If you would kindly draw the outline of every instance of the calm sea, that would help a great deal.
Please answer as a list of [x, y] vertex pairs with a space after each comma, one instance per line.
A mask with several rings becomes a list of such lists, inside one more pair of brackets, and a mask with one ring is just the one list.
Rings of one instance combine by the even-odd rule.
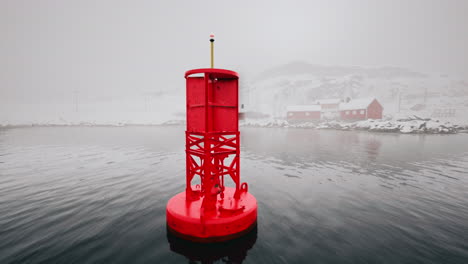
[[468, 263], [468, 135], [416, 135], [382, 134], [363, 132], [296, 129], [242, 128], [241, 179], [249, 183], [249, 191], [255, 195], [259, 203], [258, 228], [245, 237], [225, 244], [203, 245], [188, 243], [167, 234], [165, 222], [165, 206], [168, 199], [185, 188], [184, 126], [167, 127], [37, 127], [0, 129], [0, 263], [259, 263]]

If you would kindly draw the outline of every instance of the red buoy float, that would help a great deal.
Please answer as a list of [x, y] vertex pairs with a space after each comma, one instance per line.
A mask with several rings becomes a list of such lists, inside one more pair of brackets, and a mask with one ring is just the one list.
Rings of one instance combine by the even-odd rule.
[[[247, 233], [256, 226], [257, 214], [257, 202], [254, 196], [248, 192], [248, 184], [240, 182], [240, 133], [238, 127], [238, 80], [239, 76], [236, 72], [222, 69], [208, 68], [191, 70], [185, 72], [186, 84], [186, 113], [187, 117], [186, 138], [186, 189], [169, 200], [167, 204], [166, 213], [168, 230], [178, 236], [192, 241], [203, 242], [215, 242], [229, 240]], [[232, 180], [234, 187], [225, 186], [225, 176]], [[199, 177], [199, 184], [191, 184], [195, 177]], [[214, 36], [209, 36], [213, 47]]]

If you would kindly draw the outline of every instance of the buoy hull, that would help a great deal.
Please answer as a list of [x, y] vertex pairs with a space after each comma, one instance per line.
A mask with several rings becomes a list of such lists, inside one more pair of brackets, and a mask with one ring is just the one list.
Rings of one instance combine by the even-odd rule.
[[214, 209], [208, 211], [202, 208], [203, 197], [193, 200], [186, 200], [186, 192], [181, 192], [170, 199], [166, 208], [167, 226], [169, 231], [175, 235], [191, 241], [202, 242], [217, 242], [230, 240], [241, 236], [247, 233], [256, 226], [257, 216], [257, 202], [254, 196], [246, 191], [240, 193], [238, 198], [234, 197], [235, 189], [227, 186], [224, 191], [224, 199], [221, 199], [219, 195]]

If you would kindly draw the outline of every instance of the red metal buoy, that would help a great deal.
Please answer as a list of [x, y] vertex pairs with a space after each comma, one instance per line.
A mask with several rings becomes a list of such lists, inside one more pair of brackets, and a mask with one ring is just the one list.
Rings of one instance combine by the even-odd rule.
[[[238, 74], [233, 71], [221, 69], [208, 68], [191, 70], [185, 73], [186, 82], [187, 112], [186, 145], [186, 190], [174, 196], [168, 201], [166, 211], [168, 230], [178, 236], [192, 241], [203, 242], [214, 242], [230, 240], [247, 233], [256, 226], [257, 214], [257, 202], [254, 196], [248, 192], [248, 184], [240, 182], [240, 133], [238, 127]], [[225, 187], [225, 179], [226, 175], [234, 183], [233, 187]], [[192, 181], [198, 175], [200, 184], [193, 185]]]

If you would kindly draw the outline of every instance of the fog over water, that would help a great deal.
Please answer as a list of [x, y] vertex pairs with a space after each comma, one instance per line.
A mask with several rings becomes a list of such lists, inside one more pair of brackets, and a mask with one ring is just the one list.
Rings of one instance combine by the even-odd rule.
[[[216, 32], [215, 66], [235, 70], [241, 74], [241, 87], [259, 88], [250, 104], [257, 105], [258, 100], [270, 88], [257, 82], [265, 71], [300, 61], [325, 68], [328, 75], [338, 67], [358, 66], [367, 69], [383, 69], [390, 72], [395, 68], [447, 78], [439, 83], [432, 77], [419, 86], [407, 81], [403, 82], [409, 92], [429, 83], [437, 92], [458, 85], [467, 92], [468, 60], [468, 5], [468, 1], [403, 0], [385, 1], [238, 1], [229, 4], [222, 1], [51, 1], [1, 0], [0, 8], [0, 124], [63, 123], [82, 121], [101, 123], [157, 123], [176, 118], [184, 111], [184, 72], [189, 69], [209, 66], [209, 32]], [[357, 96], [377, 96], [381, 94], [364, 91]], [[343, 73], [344, 77], [356, 74], [351, 70]], [[295, 80], [296, 76], [286, 76], [285, 80]]]
[[[0, 0], [0, 263], [225, 263], [468, 263], [468, 0], [348, 0], [268, 1], [40, 0]], [[166, 232], [166, 203], [172, 196], [185, 190], [186, 164], [185, 140], [186, 96], [184, 73], [189, 69], [210, 67], [209, 35], [215, 33], [215, 67], [239, 72], [240, 139], [240, 175], [258, 201], [257, 226], [248, 235], [225, 244], [196, 245], [180, 241]], [[383, 118], [348, 122], [346, 116]], [[296, 109], [300, 118], [293, 119], [286, 109]]]

